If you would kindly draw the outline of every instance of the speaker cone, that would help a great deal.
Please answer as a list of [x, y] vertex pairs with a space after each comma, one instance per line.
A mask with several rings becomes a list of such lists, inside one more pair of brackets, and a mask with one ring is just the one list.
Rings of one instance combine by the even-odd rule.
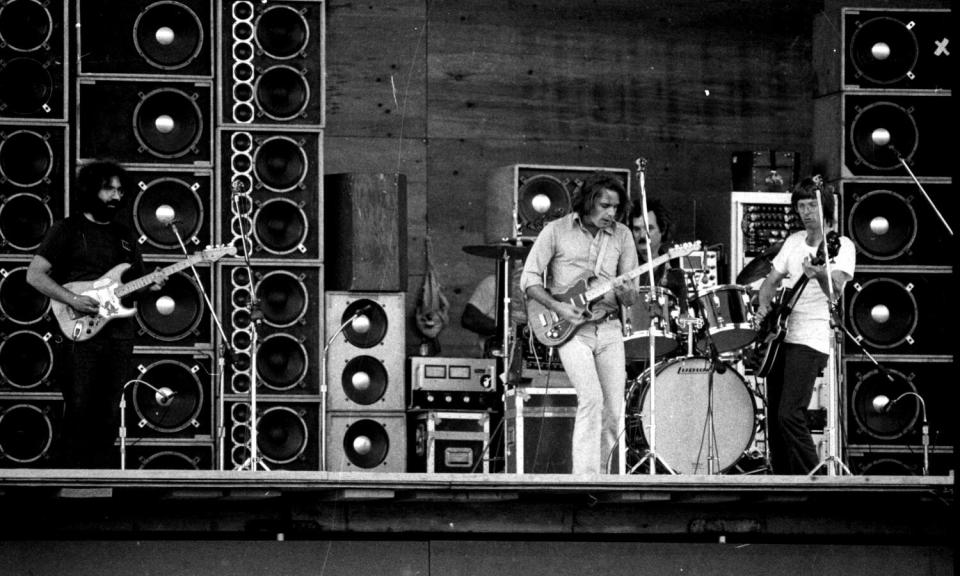
[[344, 453], [349, 461], [355, 466], [366, 469], [373, 468], [383, 463], [389, 452], [390, 446], [390, 438], [383, 425], [371, 419], [361, 419], [350, 425], [344, 435], [343, 442]]
[[267, 461], [280, 464], [292, 462], [303, 454], [307, 446], [309, 435], [309, 429], [304, 419], [304, 413], [296, 411], [288, 407], [279, 406], [267, 409], [257, 420], [258, 441], [257, 445], [261, 455]]
[[257, 350], [257, 372], [265, 386], [277, 390], [287, 390], [296, 386], [302, 382], [306, 376], [308, 359], [306, 350], [300, 341], [288, 334], [279, 333], [270, 335], [260, 340]]
[[53, 20], [51, 15], [44, 5], [35, 0], [12, 0], [0, 6], [0, 48], [5, 45], [13, 50], [21, 52], [31, 52], [42, 48], [50, 38], [53, 30]]
[[880, 16], [858, 23], [849, 43], [849, 57], [859, 76], [874, 83], [881, 85], [891, 84], [906, 78], [916, 65], [919, 55], [918, 41], [912, 30], [903, 22], [888, 16]]
[[882, 395], [892, 402], [902, 394], [908, 392], [917, 392], [912, 380], [897, 370], [887, 370], [893, 378], [893, 382], [878, 370], [874, 369], [868, 372], [852, 375], [856, 380], [851, 403], [853, 412], [857, 422], [864, 432], [876, 439], [891, 440], [899, 438], [911, 431], [918, 419], [920, 412], [919, 401], [912, 397], [906, 397], [898, 401], [882, 413], [873, 406], [874, 399]]
[[255, 86], [256, 100], [265, 116], [281, 121], [294, 119], [306, 109], [310, 96], [309, 85], [303, 73], [292, 67], [284, 65], [278, 65], [267, 69], [257, 78]]
[[0, 107], [6, 114], [21, 115], [33, 114], [49, 110], [49, 102], [54, 90], [54, 81], [45, 64], [31, 58], [21, 57], [12, 59], [6, 62], [0, 61]]
[[[359, 348], [370, 348], [383, 342], [388, 330], [388, 316], [383, 307], [376, 301], [364, 298], [355, 301], [348, 305], [341, 317], [341, 324], [351, 321], [343, 330], [344, 336], [349, 343]], [[367, 323], [355, 322], [361, 315], [367, 319]]]
[[203, 46], [204, 38], [203, 24], [197, 14], [181, 3], [172, 1], [159, 1], [149, 6], [140, 13], [134, 25], [134, 41], [136, 49], [147, 62], [153, 66], [165, 70], [175, 70], [187, 66], [198, 56]]
[[50, 303], [48, 298], [40, 293], [26, 282], [26, 267], [20, 267], [7, 272], [0, 270], [3, 277], [0, 281], [0, 313], [4, 318], [21, 325], [32, 324], [39, 321], [50, 309]]
[[48, 337], [29, 331], [19, 331], [11, 334], [0, 342], [0, 376], [14, 388], [27, 389], [36, 387], [46, 381], [52, 370], [54, 358], [52, 349], [47, 341]]
[[897, 152], [909, 162], [917, 149], [919, 136], [917, 124], [911, 111], [894, 103], [879, 101], [861, 108], [857, 106], [850, 130], [850, 138], [854, 154], [858, 161], [876, 170], [894, 170], [902, 167]]
[[308, 161], [302, 145], [289, 137], [277, 136], [264, 140], [254, 153], [255, 174], [264, 188], [276, 192], [286, 192], [294, 189], [302, 183], [307, 176]]
[[853, 331], [868, 345], [878, 348], [893, 348], [905, 342], [913, 343], [912, 335], [917, 325], [919, 314], [916, 300], [912, 292], [912, 285], [906, 286], [896, 280], [888, 278], [875, 278], [854, 286], [857, 290], [850, 303], [850, 317]]
[[386, 392], [389, 385], [389, 375], [383, 363], [377, 359], [370, 356], [356, 356], [348, 361], [341, 374], [341, 386], [346, 396], [352, 401], [360, 405], [369, 406], [380, 400]]
[[538, 174], [524, 180], [518, 192], [518, 210], [522, 226], [530, 231], [539, 232], [547, 222], [559, 218], [571, 211], [571, 201], [566, 186], [558, 179], [553, 176], [545, 174]]
[[0, 200], [0, 236], [2, 243], [22, 251], [32, 251], [38, 247], [53, 223], [53, 215], [45, 201], [31, 194], [21, 193]]
[[309, 40], [309, 26], [302, 13], [289, 6], [275, 6], [264, 10], [257, 20], [256, 27], [256, 42], [265, 55], [275, 59], [286, 59], [293, 58], [301, 54]]
[[166, 249], [180, 249], [177, 237], [171, 226], [158, 220], [156, 215], [157, 209], [161, 206], [168, 206], [174, 209], [175, 223], [182, 238], [186, 242], [196, 238], [202, 226], [204, 213], [202, 202], [194, 187], [177, 178], [161, 178], [144, 185], [134, 204], [135, 224], [137, 231], [145, 237], [147, 242], [156, 247]]
[[[194, 333], [203, 318], [203, 305], [202, 296], [193, 279], [181, 272], [171, 275], [160, 290], [146, 292], [138, 301], [136, 317], [144, 331], [156, 339], [164, 341], [175, 341], [184, 339]], [[171, 299], [173, 302], [172, 309], [168, 306]]]
[[18, 463], [29, 463], [37, 461], [45, 455], [51, 446], [53, 435], [53, 427], [46, 411], [31, 404], [17, 404], [6, 408], [0, 408], [0, 453], [8, 460]]
[[179, 361], [171, 360], [160, 360], [147, 367], [139, 378], [157, 388], [164, 387], [170, 388], [174, 394], [170, 399], [158, 402], [156, 391], [148, 386], [138, 383], [134, 384], [133, 401], [135, 412], [141, 420], [141, 424], [157, 431], [168, 433], [178, 432], [191, 426], [198, 427], [197, 419], [203, 406], [204, 399], [203, 386], [195, 370]]
[[302, 209], [295, 203], [287, 199], [277, 198], [264, 202], [255, 215], [254, 229], [257, 239], [264, 250], [276, 254], [287, 254], [299, 250], [303, 251], [307, 232], [307, 219]]
[[183, 156], [195, 150], [196, 146], [203, 134], [203, 115], [195, 100], [196, 95], [191, 96], [180, 90], [172, 88], [160, 88], [142, 96], [134, 112], [134, 128], [136, 137], [144, 150], [160, 158], [175, 158]]
[[301, 279], [289, 272], [283, 271], [274, 271], [264, 275], [257, 286], [257, 292], [265, 322], [269, 325], [276, 327], [288, 327], [299, 321], [307, 313], [307, 290]]
[[899, 257], [911, 248], [917, 236], [918, 224], [916, 212], [909, 201], [896, 193], [886, 190], [874, 190], [855, 199], [848, 218], [848, 229], [857, 247], [866, 255], [877, 260], [889, 260]]
[[7, 135], [0, 134], [0, 183], [4, 180], [16, 186], [25, 187], [34, 186], [43, 182], [50, 174], [54, 165], [54, 155], [46, 137], [30, 130], [19, 130]]
[[169, 450], [165, 450], [156, 453], [144, 458], [140, 459], [139, 469], [150, 470], [199, 470], [199, 459], [191, 457], [181, 452]]

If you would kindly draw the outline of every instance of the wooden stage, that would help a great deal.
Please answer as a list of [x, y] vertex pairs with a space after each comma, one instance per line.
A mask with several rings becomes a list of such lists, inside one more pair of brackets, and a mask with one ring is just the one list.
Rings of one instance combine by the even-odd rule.
[[501, 538], [510, 535], [558, 539], [619, 539], [689, 541], [911, 542], [926, 545], [953, 541], [954, 476], [880, 476], [666, 475], [586, 476], [534, 474], [398, 474], [273, 471], [137, 471], [0, 469], [0, 505], [4, 512], [0, 535], [9, 538], [53, 539], [79, 537], [146, 539], [195, 536], [234, 538], [290, 538], [371, 537], [388, 533], [392, 538], [441, 537]]

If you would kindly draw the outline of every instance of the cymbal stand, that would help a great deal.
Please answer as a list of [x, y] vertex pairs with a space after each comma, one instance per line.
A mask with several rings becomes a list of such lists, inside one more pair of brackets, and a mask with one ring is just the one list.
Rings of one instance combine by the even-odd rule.
[[[648, 452], [629, 470], [631, 474], [648, 461], [648, 475], [656, 475], [657, 462], [661, 463], [670, 474], [675, 474], [673, 468], [656, 453], [656, 373], [655, 360], [656, 356], [655, 327], [656, 318], [653, 309], [656, 292], [655, 279], [652, 265], [647, 270], [649, 290], [647, 305], [651, 308], [649, 314], [650, 322], [648, 327], [649, 333], [648, 359], [649, 367], [649, 384], [648, 393], [650, 397], [650, 433], [648, 439]], [[636, 159], [637, 171], [637, 176], [641, 197], [645, 238], [650, 239], [647, 196], [645, 188], [645, 173], [647, 160], [641, 157]], [[645, 244], [647, 262], [654, 262], [649, 240]], [[621, 414], [620, 423], [621, 427], [625, 425], [624, 419]]]
[[821, 233], [823, 237], [824, 263], [827, 278], [829, 317], [834, 336], [828, 356], [827, 369], [828, 402], [827, 417], [824, 432], [824, 438], [827, 444], [825, 455], [821, 462], [810, 471], [808, 475], [814, 475], [822, 468], [826, 468], [828, 476], [847, 474], [853, 475], [840, 457], [839, 412], [838, 373], [837, 350], [839, 346], [840, 333], [837, 327], [842, 325], [842, 321], [837, 321], [834, 305], [836, 301], [833, 283], [832, 268], [826, 240], [827, 233], [820, 188], [815, 189], [817, 204], [817, 212]]
[[[224, 395], [224, 357], [233, 355], [225, 330], [200, 277], [193, 263], [189, 267], [220, 335], [222, 344], [221, 353], [218, 359], [217, 384], [218, 392], [217, 427], [216, 433], [218, 446], [217, 461], [217, 470], [224, 469]], [[178, 228], [176, 219], [171, 219], [167, 223], [178, 242], [184, 255], [189, 257], [189, 252]]]
[[499, 376], [500, 380], [505, 387], [508, 383], [510, 371], [512, 365], [513, 347], [512, 343], [513, 337], [511, 333], [510, 308], [512, 300], [510, 296], [511, 270], [511, 255], [505, 248], [498, 260], [497, 274], [498, 290], [502, 296], [499, 300], [502, 304], [497, 315], [497, 325], [501, 332], [501, 359], [503, 366]]

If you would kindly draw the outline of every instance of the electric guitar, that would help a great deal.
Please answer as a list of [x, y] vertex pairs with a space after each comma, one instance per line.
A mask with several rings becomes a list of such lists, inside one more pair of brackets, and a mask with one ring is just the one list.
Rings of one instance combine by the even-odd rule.
[[209, 248], [188, 257], [181, 261], [126, 283], [121, 283], [121, 275], [132, 266], [128, 263], [119, 264], [95, 281], [78, 281], [65, 284], [64, 288], [80, 295], [89, 296], [98, 301], [100, 309], [96, 315], [83, 315], [67, 304], [51, 299], [51, 310], [65, 336], [72, 341], [85, 341], [96, 335], [110, 320], [120, 317], [128, 317], [135, 314], [136, 309], [123, 306], [120, 299], [199, 262], [214, 262], [228, 255], [235, 255], [237, 251], [236, 246], [219, 246]]
[[[780, 298], [772, 304], [770, 309], [766, 316], [760, 320], [757, 326], [758, 331], [755, 348], [756, 357], [760, 358], [758, 368], [754, 371], [757, 377], [766, 378], [776, 360], [786, 334], [787, 320], [809, 280], [809, 276], [803, 275], [791, 288], [783, 292]], [[831, 260], [837, 255], [840, 247], [839, 235], [832, 230], [826, 237], [827, 251]], [[819, 249], [811, 262], [814, 266], [824, 264], [823, 250]]]
[[557, 294], [551, 294], [556, 300], [573, 304], [582, 310], [581, 318], [575, 322], [560, 318], [557, 314], [542, 304], [531, 298], [527, 303], [528, 325], [539, 342], [548, 346], [557, 346], [566, 342], [582, 324], [600, 319], [605, 315], [592, 311], [592, 305], [607, 293], [613, 289], [615, 284], [633, 279], [672, 259], [686, 256], [700, 249], [701, 245], [700, 240], [671, 247], [668, 252], [614, 279], [600, 282], [593, 276], [582, 278], [569, 288]]

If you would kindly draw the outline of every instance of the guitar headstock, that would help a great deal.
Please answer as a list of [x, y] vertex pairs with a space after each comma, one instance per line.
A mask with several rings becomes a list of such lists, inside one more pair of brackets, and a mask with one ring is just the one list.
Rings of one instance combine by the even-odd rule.
[[201, 260], [205, 262], [214, 262], [226, 256], [234, 256], [237, 254], [237, 250], [236, 246], [230, 245], [219, 245], [215, 246], [207, 246], [200, 254]]
[[696, 251], [701, 250], [701, 241], [696, 241], [675, 245], [668, 250], [669, 259], [673, 259], [686, 256]]
[[646, 171], [648, 160], [643, 157], [638, 157], [635, 162], [637, 167], [637, 171], [642, 173]]

